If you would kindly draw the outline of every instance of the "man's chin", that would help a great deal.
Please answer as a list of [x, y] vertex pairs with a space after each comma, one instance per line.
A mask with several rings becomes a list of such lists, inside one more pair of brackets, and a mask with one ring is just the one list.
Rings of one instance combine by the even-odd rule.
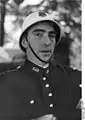
[[44, 60], [42, 61], [49, 62], [51, 57], [45, 57], [40, 59]]
[[42, 54], [44, 55], [40, 55], [39, 57], [42, 61], [47, 62], [49, 62], [52, 56], [51, 54]]

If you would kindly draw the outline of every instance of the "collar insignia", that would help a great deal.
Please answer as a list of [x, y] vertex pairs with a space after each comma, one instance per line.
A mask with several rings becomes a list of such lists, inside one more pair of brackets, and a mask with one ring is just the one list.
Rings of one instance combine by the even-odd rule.
[[35, 67], [33, 67], [32, 70], [36, 72], [39, 72], [39, 69]]

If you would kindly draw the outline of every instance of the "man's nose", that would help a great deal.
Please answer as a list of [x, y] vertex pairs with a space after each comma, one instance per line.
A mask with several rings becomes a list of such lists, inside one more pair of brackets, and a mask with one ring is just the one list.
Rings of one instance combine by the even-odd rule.
[[44, 44], [48, 46], [51, 44], [51, 41], [48, 35], [45, 35], [44, 38]]

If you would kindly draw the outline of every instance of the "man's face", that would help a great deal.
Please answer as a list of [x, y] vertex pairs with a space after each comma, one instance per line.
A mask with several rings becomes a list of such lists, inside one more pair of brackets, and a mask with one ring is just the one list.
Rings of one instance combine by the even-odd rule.
[[46, 22], [42, 22], [40, 23], [39, 23], [30, 28], [27, 34], [27, 41], [28, 39], [27, 43], [28, 41], [29, 45], [28, 43], [27, 50], [28, 48], [27, 52], [29, 49], [28, 50], [29, 46], [30, 43], [31, 46], [34, 51], [39, 58], [47, 62], [51, 57], [54, 51], [55, 45], [56, 34], [55, 31], [54, 27], [50, 24]]

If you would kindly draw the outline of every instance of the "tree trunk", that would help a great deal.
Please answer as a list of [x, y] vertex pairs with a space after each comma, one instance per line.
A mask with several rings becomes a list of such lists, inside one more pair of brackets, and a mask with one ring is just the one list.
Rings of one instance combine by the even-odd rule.
[[1, 14], [0, 12], [1, 16], [0, 17], [1, 17], [0, 22], [0, 45], [1, 47], [4, 43], [4, 23], [5, 11], [5, 7], [6, 1], [1, 0], [1, 5], [0, 10]]

